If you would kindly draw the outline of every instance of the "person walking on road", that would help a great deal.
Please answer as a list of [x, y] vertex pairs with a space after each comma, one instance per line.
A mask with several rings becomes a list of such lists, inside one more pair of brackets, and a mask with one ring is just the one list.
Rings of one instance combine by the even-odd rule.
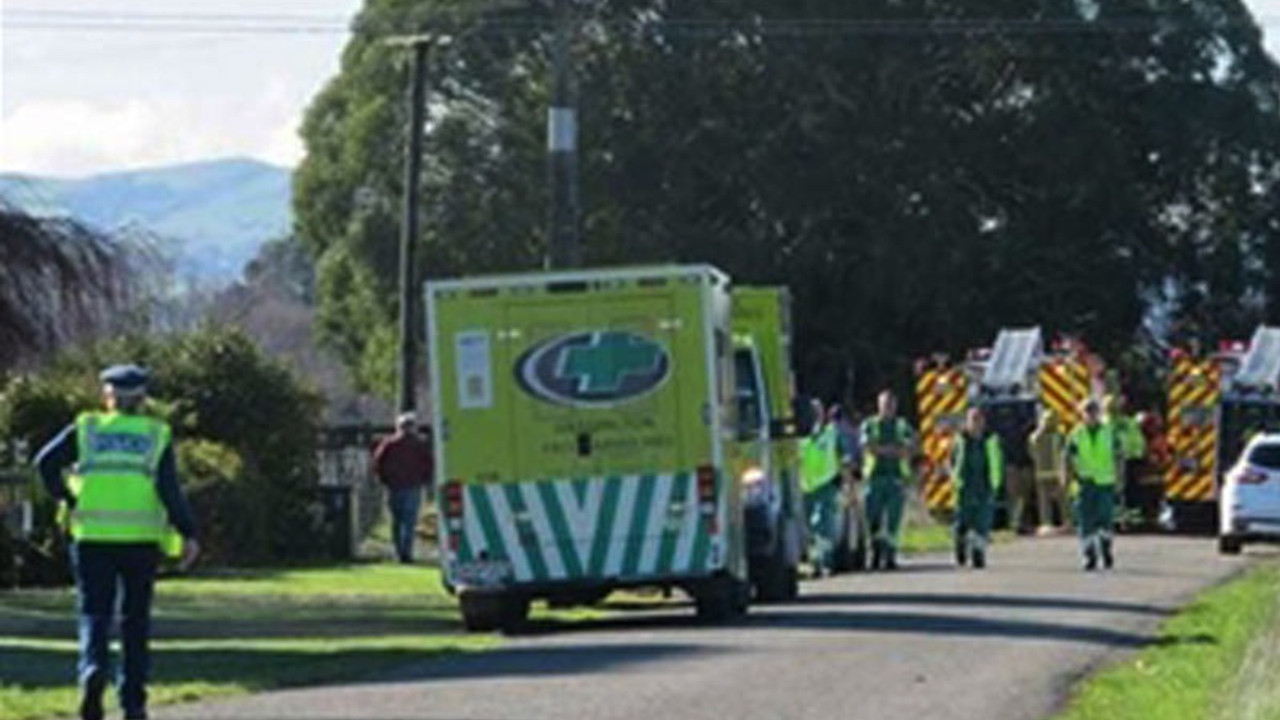
[[388, 505], [392, 523], [392, 539], [398, 561], [407, 564], [412, 562], [417, 523], [425, 487], [430, 487], [434, 471], [434, 459], [430, 445], [417, 431], [416, 414], [403, 412], [396, 420], [396, 432], [382, 440], [374, 451], [373, 466], [375, 476], [388, 490]]
[[109, 642], [117, 608], [121, 616], [123, 660], [118, 680], [119, 702], [127, 720], [146, 718], [151, 606], [161, 547], [169, 542], [175, 529], [181, 536], [181, 568], [189, 568], [199, 554], [195, 523], [179, 485], [169, 424], [141, 412], [149, 373], [135, 365], [121, 365], [101, 372], [105, 411], [83, 413], [37, 453], [35, 463], [46, 490], [68, 511], [71, 539], [70, 556], [77, 592], [79, 650], [78, 675], [80, 694], [79, 716], [84, 720], [100, 720], [104, 717], [103, 694], [110, 679]]
[[1100, 403], [1090, 398], [1083, 405], [1083, 420], [1068, 436], [1066, 448], [1066, 462], [1072, 476], [1078, 527], [1084, 570], [1095, 571], [1100, 559], [1105, 569], [1114, 566], [1113, 542], [1114, 508], [1117, 495], [1116, 487], [1122, 460], [1122, 450], [1113, 425], [1102, 422]]
[[820, 401], [813, 400], [814, 424], [809, 435], [801, 442], [801, 487], [810, 534], [810, 555], [816, 576], [829, 575], [833, 568], [840, 474], [839, 435], [834, 413], [824, 411]]
[[905, 486], [912, 476], [911, 463], [914, 445], [914, 432], [906, 421], [897, 416], [897, 403], [895, 395], [890, 390], [883, 390], [877, 398], [877, 414], [864, 421], [861, 432], [861, 443], [864, 455], [863, 477], [868, 485], [866, 507], [872, 540], [872, 569], [897, 569], [897, 547], [905, 500]]
[[963, 566], [970, 560], [974, 569], [985, 568], [996, 497], [1004, 481], [1005, 464], [999, 435], [987, 431], [983, 411], [974, 406], [967, 411], [964, 427], [954, 443], [951, 455], [951, 478], [957, 494], [957, 514], [954, 529], [955, 554], [958, 565]]
[[1043, 535], [1053, 534], [1067, 524], [1068, 516], [1065, 501], [1064, 455], [1065, 439], [1056, 416], [1052, 410], [1045, 410], [1040, 416], [1038, 424], [1028, 440], [1029, 451], [1033, 461], [1035, 475], [1037, 511], [1040, 523], [1036, 534]]

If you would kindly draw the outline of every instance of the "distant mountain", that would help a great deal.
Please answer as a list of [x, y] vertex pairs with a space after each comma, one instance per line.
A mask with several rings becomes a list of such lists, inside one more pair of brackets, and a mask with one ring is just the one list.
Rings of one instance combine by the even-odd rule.
[[238, 278], [242, 269], [265, 241], [287, 235], [291, 226], [290, 170], [249, 159], [228, 159], [97, 175], [77, 180], [17, 174], [0, 174], [0, 198], [30, 212], [43, 215], [69, 216], [106, 231], [138, 230], [159, 237], [162, 250], [174, 260], [180, 275], [221, 284]]

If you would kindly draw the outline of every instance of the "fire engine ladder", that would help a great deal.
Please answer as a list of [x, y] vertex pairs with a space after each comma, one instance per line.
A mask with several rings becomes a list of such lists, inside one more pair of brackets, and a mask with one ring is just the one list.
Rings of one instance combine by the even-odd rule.
[[1232, 384], [1238, 389], [1269, 389], [1273, 391], [1280, 388], [1280, 327], [1260, 326], [1255, 332], [1247, 352], [1242, 358], [1239, 370], [1232, 379]]
[[1027, 383], [1042, 360], [1043, 345], [1040, 327], [1008, 329], [1000, 331], [982, 376], [981, 385], [984, 391], [999, 395], [1021, 395], [1028, 392]]

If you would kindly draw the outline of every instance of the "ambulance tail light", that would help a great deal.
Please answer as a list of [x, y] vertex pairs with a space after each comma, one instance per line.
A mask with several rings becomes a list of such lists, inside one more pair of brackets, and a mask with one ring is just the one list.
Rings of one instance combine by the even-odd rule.
[[696, 477], [699, 503], [704, 506], [708, 504], [714, 504], [716, 492], [716, 472], [714, 467], [709, 465], [698, 466]]
[[463, 486], [460, 481], [454, 480], [449, 482], [444, 486], [443, 493], [443, 506], [444, 516], [449, 520], [461, 519], [464, 510], [463, 495]]
[[696, 474], [697, 494], [700, 514], [705, 518], [709, 532], [714, 534], [718, 532], [717, 516], [716, 487], [717, 474], [714, 466], [708, 465], [703, 465], [698, 467]]
[[460, 549], [463, 528], [464, 500], [464, 487], [460, 480], [452, 480], [444, 485], [442, 495], [442, 510], [447, 528], [448, 548], [451, 553], [457, 553]]

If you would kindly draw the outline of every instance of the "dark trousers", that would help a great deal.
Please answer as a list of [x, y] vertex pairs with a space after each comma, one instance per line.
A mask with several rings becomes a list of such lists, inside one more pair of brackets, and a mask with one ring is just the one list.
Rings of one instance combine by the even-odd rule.
[[91, 680], [101, 682], [110, 675], [109, 644], [119, 595], [123, 656], [118, 681], [120, 703], [126, 714], [141, 712], [146, 706], [146, 685], [150, 671], [149, 644], [151, 606], [159, 552], [155, 543], [74, 543], [71, 548], [71, 559], [78, 593], [79, 681], [83, 685]]

